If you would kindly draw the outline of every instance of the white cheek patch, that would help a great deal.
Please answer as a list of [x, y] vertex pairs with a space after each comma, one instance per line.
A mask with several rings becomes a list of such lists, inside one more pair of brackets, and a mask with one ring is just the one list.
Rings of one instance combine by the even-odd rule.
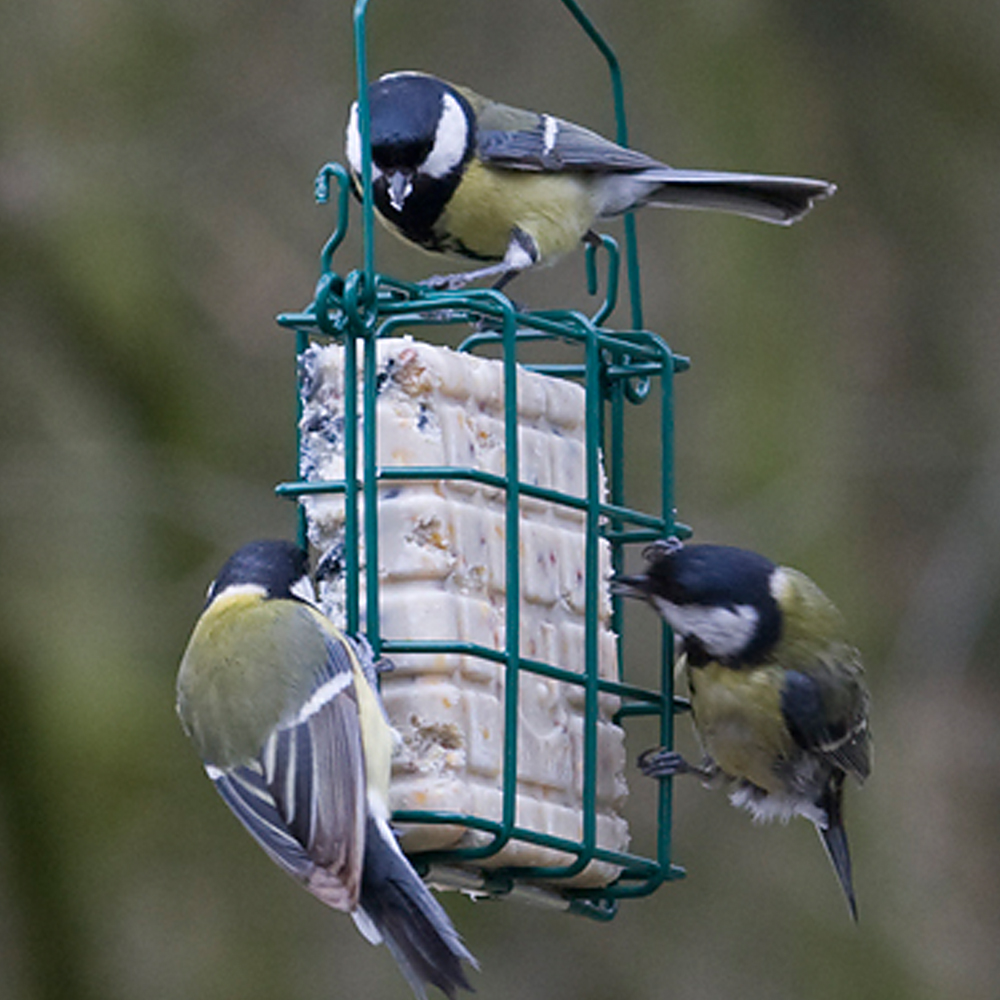
[[652, 595], [651, 600], [656, 608], [676, 632], [683, 636], [696, 638], [710, 656], [729, 658], [740, 655], [754, 637], [759, 621], [758, 611], [752, 605], [737, 605], [731, 608], [696, 605], [679, 605]]
[[350, 169], [359, 176], [361, 172], [361, 140], [358, 119], [358, 105], [355, 101], [351, 107], [346, 134], [346, 155]]
[[[351, 108], [346, 134], [345, 153], [351, 170], [359, 179], [362, 172], [361, 145], [361, 139], [358, 121], [358, 105], [355, 101]], [[382, 172], [373, 160], [372, 165], [372, 181], [376, 180], [382, 176]]]
[[436, 179], [444, 177], [452, 171], [461, 163], [467, 147], [469, 126], [460, 102], [451, 93], [445, 93], [442, 99], [442, 107], [435, 135], [433, 146], [426, 160], [420, 169], [421, 173]]

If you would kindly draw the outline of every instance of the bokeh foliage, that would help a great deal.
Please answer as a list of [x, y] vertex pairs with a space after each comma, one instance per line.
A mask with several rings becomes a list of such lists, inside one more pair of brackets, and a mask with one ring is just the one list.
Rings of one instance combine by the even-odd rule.
[[[813, 174], [837, 181], [840, 193], [792, 231], [700, 214], [649, 213], [640, 220], [647, 322], [696, 363], [677, 385], [679, 511], [703, 539], [748, 545], [810, 572], [841, 605], [865, 654], [875, 697], [876, 775], [847, 801], [863, 923], [851, 928], [815, 838], [803, 823], [761, 830], [697, 785], [679, 786], [675, 849], [690, 876], [603, 925], [508, 904], [447, 903], [483, 966], [479, 995], [560, 998], [992, 998], [1000, 981], [997, 832], [1000, 747], [995, 645], [1000, 639], [1000, 303], [995, 276], [1000, 259], [1000, 22], [988, 5], [917, 0], [746, 0], [593, 0], [585, 5], [623, 58], [633, 143], [675, 164]], [[393, 963], [274, 869], [217, 802], [173, 716], [173, 674], [208, 581], [228, 551], [251, 537], [292, 531], [292, 508], [270, 494], [293, 467], [292, 345], [271, 317], [308, 300], [330, 215], [310, 202], [314, 169], [341, 154], [342, 127], [354, 85], [348, 4], [138, 0], [22, 1], [0, 7], [0, 700], [0, 995], [19, 1000], [408, 996]], [[544, 108], [609, 132], [613, 119], [601, 65], [555, 0], [373, 0], [371, 69], [432, 69], [513, 103]], [[582, 301], [582, 261], [573, 260], [516, 284], [520, 301], [551, 305]], [[438, 264], [382, 238], [381, 269], [415, 279]], [[635, 434], [635, 489], [644, 490], [642, 434]], [[652, 637], [654, 625], [637, 609], [631, 627]]]

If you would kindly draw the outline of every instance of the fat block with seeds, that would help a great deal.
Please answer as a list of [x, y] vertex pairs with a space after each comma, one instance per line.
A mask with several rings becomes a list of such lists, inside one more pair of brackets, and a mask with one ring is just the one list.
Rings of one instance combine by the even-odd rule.
[[[381, 633], [384, 639], [469, 642], [496, 651], [505, 650], [507, 602], [519, 600], [519, 655], [583, 675], [586, 595], [586, 519], [582, 510], [544, 499], [522, 496], [519, 511], [519, 595], [507, 594], [505, 490], [467, 480], [439, 479], [430, 481], [383, 481], [378, 492], [378, 565]], [[386, 712], [401, 738], [392, 766], [392, 810], [434, 810], [501, 821], [505, 730], [505, 665], [463, 653], [393, 653], [393, 669], [380, 675]], [[377, 340], [377, 466], [439, 466], [506, 474], [503, 362], [403, 338]], [[518, 694], [516, 825], [576, 842], [582, 836], [585, 688], [521, 669]], [[583, 498], [586, 487], [584, 390], [576, 383], [518, 368], [517, 405], [520, 482]], [[301, 476], [308, 481], [344, 479], [344, 348], [313, 343], [302, 357]], [[619, 700], [601, 693], [596, 732], [596, 836], [600, 848], [626, 850], [630, 835], [622, 811], [626, 798], [624, 733], [612, 720]], [[320, 599], [325, 611], [339, 625], [345, 620], [344, 499], [341, 493], [304, 496], [310, 541], [321, 555]], [[404, 851], [479, 847], [492, 841], [492, 834], [457, 824], [399, 824]], [[600, 677], [617, 680], [617, 640], [610, 628], [610, 547], [599, 540], [598, 635]], [[513, 838], [497, 854], [468, 863], [477, 868], [567, 865], [571, 854]], [[594, 860], [562, 885], [597, 888], [615, 879], [618, 867]], [[362, 619], [368, 558], [360, 552]], [[361, 427], [356, 430], [361, 475]], [[359, 365], [358, 415], [362, 412]]]

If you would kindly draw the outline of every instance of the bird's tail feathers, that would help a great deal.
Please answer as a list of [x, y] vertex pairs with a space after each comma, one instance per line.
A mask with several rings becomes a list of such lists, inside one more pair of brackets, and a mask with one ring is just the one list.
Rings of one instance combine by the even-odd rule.
[[853, 920], [857, 923], [858, 913], [852, 878], [852, 870], [847, 837], [842, 816], [842, 805], [844, 776], [843, 772], [836, 772], [831, 778], [818, 804], [826, 813], [826, 825], [817, 823], [816, 828], [842, 888]]
[[425, 984], [436, 986], [452, 1000], [458, 988], [472, 990], [462, 965], [463, 960], [478, 968], [476, 960], [463, 944], [448, 915], [416, 873], [399, 848], [386, 822], [369, 817], [366, 833], [366, 848], [359, 914], [354, 917], [359, 930], [371, 941], [384, 940], [415, 994], [422, 1000], [426, 998]]
[[633, 178], [656, 184], [642, 200], [645, 204], [678, 208], [719, 210], [742, 215], [761, 221], [788, 226], [809, 212], [815, 201], [831, 196], [836, 189], [832, 183], [806, 178], [663, 168], [661, 177], [657, 168], [652, 168]]

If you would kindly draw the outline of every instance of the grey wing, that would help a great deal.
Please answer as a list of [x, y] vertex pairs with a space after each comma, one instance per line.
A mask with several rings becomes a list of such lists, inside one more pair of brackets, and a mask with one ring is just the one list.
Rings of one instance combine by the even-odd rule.
[[781, 711], [792, 737], [801, 747], [829, 761], [861, 782], [870, 774], [870, 735], [868, 725], [868, 695], [858, 676], [852, 672], [835, 679], [826, 676], [788, 670], [781, 695]]
[[477, 150], [480, 160], [495, 167], [524, 171], [604, 174], [603, 202], [598, 213], [601, 217], [614, 216], [643, 204], [680, 208], [716, 210], [743, 215], [765, 222], [787, 225], [806, 215], [816, 201], [831, 196], [837, 188], [828, 182], [809, 178], [776, 176], [737, 172], [675, 169], [641, 152], [626, 148], [588, 129], [547, 114], [540, 114], [489, 102], [467, 93], [476, 108], [478, 119]]
[[625, 148], [588, 129], [545, 114], [531, 114], [532, 123], [513, 129], [482, 127], [489, 124], [481, 119], [477, 145], [480, 158], [490, 164], [511, 169], [531, 171], [628, 172], [666, 166], [643, 153]]
[[256, 762], [227, 772], [211, 774], [217, 788], [235, 814], [273, 860], [329, 905], [342, 910], [354, 910], [359, 896], [365, 843], [366, 801], [365, 766], [351, 660], [342, 646], [331, 637], [327, 640], [328, 659], [318, 684], [295, 720], [272, 733]]
[[264, 780], [262, 768], [256, 763], [224, 772], [208, 771], [216, 789], [234, 814], [274, 862], [299, 881], [306, 882], [314, 865], [302, 846], [289, 831]]

